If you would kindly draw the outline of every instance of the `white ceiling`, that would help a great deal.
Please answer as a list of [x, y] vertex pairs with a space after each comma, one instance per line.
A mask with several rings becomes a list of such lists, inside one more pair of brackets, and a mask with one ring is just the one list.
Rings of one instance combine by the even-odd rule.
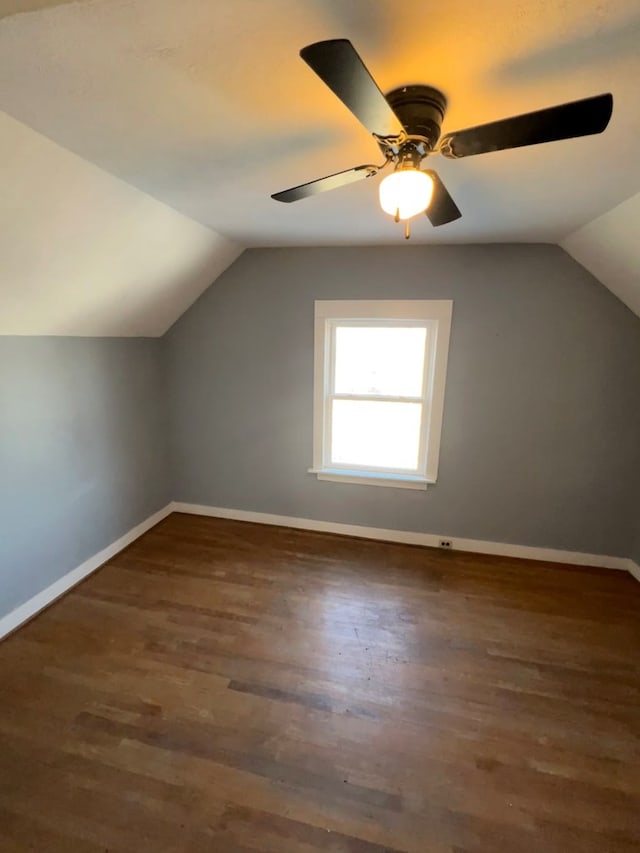
[[[271, 192], [379, 157], [374, 141], [298, 56], [301, 46], [323, 38], [350, 37], [384, 91], [406, 83], [426, 82], [443, 89], [450, 102], [443, 129], [451, 130], [606, 91], [614, 93], [614, 115], [603, 135], [455, 161], [432, 159], [464, 214], [461, 220], [434, 230], [425, 218], [412, 227], [415, 242], [561, 241], [573, 255], [592, 269], [566, 238], [594, 219], [606, 253], [620, 222], [631, 233], [630, 277], [640, 264], [640, 226], [602, 216], [640, 189], [640, 50], [640, 11], [637, 0], [490, 0], [481, 3], [426, 3], [422, 0], [240, 0], [227, 3], [197, 0], [0, 0], [0, 106], [9, 116], [3, 125], [2, 199], [0, 211], [0, 333], [160, 334], [244, 246], [397, 242], [400, 229], [378, 210], [376, 178], [288, 206], [270, 200]], [[616, 263], [603, 264], [605, 284]], [[6, 189], [10, 198], [22, 197], [17, 216]], [[82, 241], [77, 240], [77, 219], [82, 219]]]
[[560, 244], [566, 251], [608, 287], [633, 311], [640, 317], [640, 193], [637, 194], [569, 236]]
[[[32, 1], [25, 6], [51, 9], [5, 17], [0, 26], [0, 109], [86, 159], [199, 222], [248, 246], [396, 241], [400, 232], [377, 208], [375, 179], [290, 206], [271, 201], [269, 193], [363, 162], [377, 161], [379, 154], [373, 140], [297, 55], [303, 45], [329, 37], [350, 37], [384, 91], [405, 83], [426, 82], [441, 88], [450, 100], [444, 127], [450, 130], [610, 90], [616, 102], [611, 126], [603, 135], [451, 162], [438, 157], [433, 160], [463, 212], [462, 220], [435, 230], [425, 221], [414, 227], [415, 241], [558, 241], [640, 189], [640, 97], [640, 10], [637, 0], [487, 0], [481, 3], [426, 3], [422, 0], [238, 0], [228, 3], [199, 0], [91, 0], [69, 3]], [[5, 10], [25, 8], [24, 2], [5, 2]]]
[[239, 246], [83, 160], [7, 116], [0, 115], [0, 335], [160, 336], [241, 252]]

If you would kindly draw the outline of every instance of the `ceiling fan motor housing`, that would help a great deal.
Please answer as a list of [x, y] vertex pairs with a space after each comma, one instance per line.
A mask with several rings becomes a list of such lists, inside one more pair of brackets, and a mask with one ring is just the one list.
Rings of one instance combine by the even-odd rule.
[[410, 137], [415, 136], [421, 137], [427, 141], [430, 150], [434, 150], [440, 136], [442, 123], [446, 108], [446, 98], [440, 91], [432, 87], [424, 85], [411, 85], [397, 88], [387, 93], [385, 97]]

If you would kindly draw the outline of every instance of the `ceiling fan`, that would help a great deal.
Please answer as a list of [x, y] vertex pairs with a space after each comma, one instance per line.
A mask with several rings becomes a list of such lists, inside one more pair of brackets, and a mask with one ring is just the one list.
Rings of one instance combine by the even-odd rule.
[[449, 223], [461, 217], [460, 211], [436, 171], [421, 168], [422, 160], [436, 152], [448, 158], [456, 159], [478, 154], [600, 133], [606, 128], [612, 114], [613, 98], [611, 94], [604, 94], [441, 135], [441, 125], [446, 111], [446, 97], [438, 90], [428, 85], [413, 85], [396, 88], [384, 96], [349, 39], [336, 39], [317, 42], [301, 49], [300, 56], [375, 138], [385, 160], [381, 165], [364, 164], [273, 194], [272, 199], [283, 202], [292, 202], [373, 176], [392, 163], [395, 169], [379, 185], [379, 198], [382, 209], [397, 221], [406, 220], [405, 237], [409, 237], [409, 219], [424, 212], [434, 227]]

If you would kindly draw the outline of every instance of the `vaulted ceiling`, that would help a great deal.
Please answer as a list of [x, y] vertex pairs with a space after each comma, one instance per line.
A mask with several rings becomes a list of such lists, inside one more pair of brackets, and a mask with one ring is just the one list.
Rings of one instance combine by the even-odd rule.
[[640, 317], [640, 192], [636, 194], [611, 210], [574, 232], [562, 241], [561, 246], [613, 292]]
[[239, 246], [92, 165], [7, 116], [0, 114], [0, 182], [1, 190], [0, 265], [0, 334], [116, 336], [161, 336], [184, 311], [241, 252]]
[[424, 218], [412, 227], [416, 242], [542, 241], [560, 243], [634, 309], [640, 311], [638, 208], [640, 116], [640, 12], [636, 0], [488, 0], [480, 4], [426, 4], [421, 0], [241, 0], [217, 4], [204, 0], [0, 0], [0, 106], [3, 110], [0, 221], [0, 334], [160, 334], [245, 246], [395, 243], [402, 235], [378, 208], [374, 179], [289, 206], [271, 201], [271, 192], [360, 163], [377, 161], [374, 140], [299, 58], [300, 47], [323, 38], [350, 37], [384, 91], [406, 83], [425, 82], [444, 90], [449, 103], [443, 129], [451, 130], [606, 91], [614, 93], [612, 124], [603, 135], [454, 161], [432, 158], [463, 213], [463, 219], [435, 230]]

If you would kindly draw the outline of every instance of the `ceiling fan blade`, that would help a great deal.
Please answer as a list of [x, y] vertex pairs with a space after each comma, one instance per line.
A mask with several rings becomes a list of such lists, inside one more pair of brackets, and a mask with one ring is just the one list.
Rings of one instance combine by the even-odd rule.
[[379, 167], [374, 165], [361, 165], [354, 168], [327, 176], [274, 194], [270, 197], [275, 200], [288, 203], [313, 196], [320, 193], [373, 176], [378, 172]]
[[609, 93], [580, 100], [444, 135], [439, 144], [439, 151], [445, 156], [454, 159], [499, 150], [514, 148], [600, 133], [606, 128], [612, 114], [613, 98]]
[[433, 226], [440, 226], [459, 219], [462, 215], [460, 211], [437, 173], [431, 170], [423, 170], [430, 176], [434, 182], [433, 195], [430, 203], [425, 213]]
[[356, 117], [368, 131], [377, 136], [383, 137], [400, 135], [405, 130], [350, 41], [346, 39], [321, 41], [307, 46], [300, 51], [301, 57]]

